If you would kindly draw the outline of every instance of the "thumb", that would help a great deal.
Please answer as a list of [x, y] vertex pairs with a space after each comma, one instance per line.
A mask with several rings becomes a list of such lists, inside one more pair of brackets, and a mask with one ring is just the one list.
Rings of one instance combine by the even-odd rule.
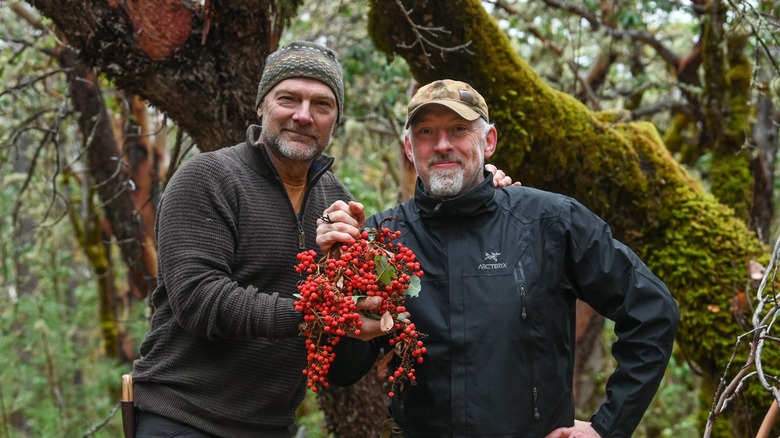
[[366, 219], [364, 205], [356, 201], [350, 201], [348, 205], [349, 207], [350, 214], [356, 219], [359, 224], [361, 228], [365, 226]]
[[378, 296], [370, 296], [359, 300], [356, 304], [356, 310], [378, 310], [380, 307], [382, 302], [382, 298]]

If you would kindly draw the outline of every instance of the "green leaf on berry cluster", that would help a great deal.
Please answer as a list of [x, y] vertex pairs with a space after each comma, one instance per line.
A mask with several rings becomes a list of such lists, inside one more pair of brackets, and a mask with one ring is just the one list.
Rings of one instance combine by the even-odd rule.
[[420, 278], [416, 276], [412, 276], [410, 279], [408, 288], [405, 290], [404, 294], [409, 297], [417, 297], [421, 289], [421, 285]]
[[397, 278], [395, 267], [389, 264], [387, 257], [381, 255], [377, 255], [374, 260], [378, 278], [383, 284], [387, 286], [391, 285], [392, 281]]

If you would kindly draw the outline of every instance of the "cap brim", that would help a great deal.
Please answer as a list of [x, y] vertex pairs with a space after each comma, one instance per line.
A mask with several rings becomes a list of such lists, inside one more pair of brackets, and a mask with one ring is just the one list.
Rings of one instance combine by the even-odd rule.
[[445, 100], [433, 100], [420, 105], [417, 107], [410, 113], [408, 115], [405, 128], [409, 127], [414, 117], [423, 109], [431, 105], [441, 105], [450, 109], [466, 120], [471, 121], [478, 119], [481, 115], [471, 108], [457, 101]]

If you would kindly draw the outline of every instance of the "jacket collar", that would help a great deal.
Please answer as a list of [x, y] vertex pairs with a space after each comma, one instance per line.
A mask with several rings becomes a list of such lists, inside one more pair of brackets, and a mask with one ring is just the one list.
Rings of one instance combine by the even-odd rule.
[[495, 210], [496, 205], [493, 201], [496, 195], [496, 189], [493, 183], [493, 176], [490, 172], [484, 171], [485, 179], [475, 188], [461, 195], [450, 198], [433, 197], [426, 194], [423, 184], [419, 177], [417, 179], [414, 199], [415, 203], [419, 209], [421, 217], [425, 218], [468, 217]]
[[[241, 158], [254, 170], [268, 180], [282, 180], [272, 162], [265, 145], [261, 143], [256, 143], [262, 129], [260, 125], [250, 125], [246, 134], [246, 141], [243, 145], [239, 145]], [[307, 187], [322, 173], [330, 168], [334, 161], [334, 158], [321, 154], [315, 158], [310, 167], [307, 176]]]

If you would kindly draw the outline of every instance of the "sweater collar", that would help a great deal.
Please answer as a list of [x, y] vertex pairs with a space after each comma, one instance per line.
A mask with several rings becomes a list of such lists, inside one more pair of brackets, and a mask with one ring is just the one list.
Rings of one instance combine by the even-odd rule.
[[[270, 180], [277, 180], [281, 182], [281, 177], [272, 162], [265, 145], [261, 143], [255, 143], [259, 137], [262, 127], [258, 125], [250, 125], [246, 132], [245, 153], [250, 155], [248, 159], [244, 159], [250, 167], [261, 175]], [[321, 154], [315, 158], [310, 167], [307, 176], [307, 181], [310, 185], [321, 174], [332, 166], [334, 158]]]
[[417, 178], [414, 200], [420, 211], [420, 215], [424, 218], [463, 217], [475, 216], [482, 213], [492, 211], [497, 207], [493, 201], [496, 195], [496, 189], [493, 183], [492, 173], [484, 171], [485, 179], [478, 186], [463, 194], [452, 198], [443, 198], [430, 196], [426, 194], [421, 179]]

